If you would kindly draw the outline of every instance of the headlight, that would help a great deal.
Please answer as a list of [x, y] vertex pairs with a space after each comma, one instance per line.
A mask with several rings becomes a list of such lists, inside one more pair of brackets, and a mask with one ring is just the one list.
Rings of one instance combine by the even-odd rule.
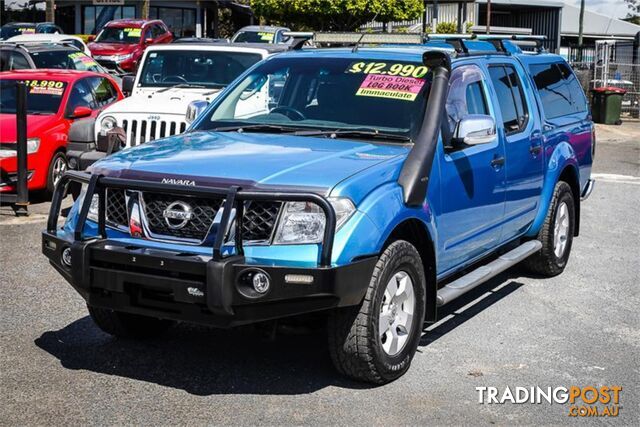
[[[0, 158], [5, 158], [16, 157], [17, 153], [16, 149], [12, 148], [15, 144], [11, 143], [1, 145], [3, 146], [0, 149]], [[29, 154], [37, 152], [39, 148], [40, 142], [40, 138], [28, 138], [27, 141], [27, 153]]]
[[[98, 222], [99, 197], [97, 194], [94, 194], [92, 199], [87, 218], [94, 222]], [[81, 190], [80, 194], [75, 202], [77, 204], [77, 208], [78, 214], [82, 207], [86, 194], [87, 184], [82, 184]]]
[[101, 120], [100, 124], [101, 128], [101, 133], [104, 134], [111, 130], [117, 126], [117, 121], [114, 117], [110, 116], [106, 116]]
[[122, 55], [114, 55], [113, 57], [115, 62], [122, 62], [127, 60], [131, 58], [132, 56], [132, 54], [124, 54]]
[[[315, 204], [307, 202], [287, 202], [284, 206], [282, 215], [279, 222], [274, 240], [274, 244], [302, 244], [321, 243], [325, 228], [325, 215], [321, 208]], [[349, 199], [343, 198], [333, 198], [329, 200], [333, 207], [336, 213], [336, 230], [338, 230], [349, 218], [355, 211], [355, 207]]]

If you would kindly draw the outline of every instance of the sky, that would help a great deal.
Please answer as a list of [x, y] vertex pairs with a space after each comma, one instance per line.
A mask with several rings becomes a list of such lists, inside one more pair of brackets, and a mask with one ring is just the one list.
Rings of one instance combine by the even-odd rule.
[[[585, 9], [588, 10], [617, 18], [625, 18], [629, 10], [628, 11], [627, 5], [624, 0], [585, 0]], [[566, 3], [578, 7], [580, 6], [580, 0], [562, 0]]]

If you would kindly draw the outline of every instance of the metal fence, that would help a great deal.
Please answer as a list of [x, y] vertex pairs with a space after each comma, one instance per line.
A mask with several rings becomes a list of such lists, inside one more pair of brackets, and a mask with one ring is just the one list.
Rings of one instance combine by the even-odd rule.
[[627, 90], [622, 102], [622, 113], [636, 118], [640, 116], [640, 52], [637, 44], [631, 41], [621, 41], [606, 40], [597, 41], [595, 45], [582, 47], [570, 46], [567, 57], [584, 89], [588, 93], [594, 88], [614, 86]]

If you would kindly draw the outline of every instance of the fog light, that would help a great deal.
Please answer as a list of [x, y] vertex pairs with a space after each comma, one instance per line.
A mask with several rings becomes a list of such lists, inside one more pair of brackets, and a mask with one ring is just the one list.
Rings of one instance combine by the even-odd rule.
[[63, 250], [61, 260], [62, 258], [63, 265], [64, 263], [67, 267], [71, 267], [72, 263], [71, 253], [71, 249], [72, 248], [68, 247]]
[[266, 274], [261, 272], [258, 272], [253, 275], [252, 281], [254, 290], [262, 295], [268, 291], [270, 284], [269, 278]]
[[77, 169], [77, 160], [74, 158], [70, 158], [72, 159], [68, 159], [69, 168], [73, 170]]

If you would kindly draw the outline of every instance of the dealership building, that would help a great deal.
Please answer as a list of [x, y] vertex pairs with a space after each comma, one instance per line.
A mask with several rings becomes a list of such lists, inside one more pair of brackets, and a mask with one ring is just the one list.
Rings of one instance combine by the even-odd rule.
[[[233, 1], [217, 0], [150, 0], [149, 5], [149, 19], [162, 19], [177, 37], [204, 36], [216, 36], [218, 19], [221, 9], [226, 9], [232, 14], [234, 22], [239, 26], [252, 24], [253, 20], [253, 14], [248, 6]], [[65, 33], [74, 34], [93, 34], [107, 22], [113, 19], [130, 18], [140, 18], [142, 14], [143, 2], [139, 0], [55, 0], [55, 22], [62, 27]]]

